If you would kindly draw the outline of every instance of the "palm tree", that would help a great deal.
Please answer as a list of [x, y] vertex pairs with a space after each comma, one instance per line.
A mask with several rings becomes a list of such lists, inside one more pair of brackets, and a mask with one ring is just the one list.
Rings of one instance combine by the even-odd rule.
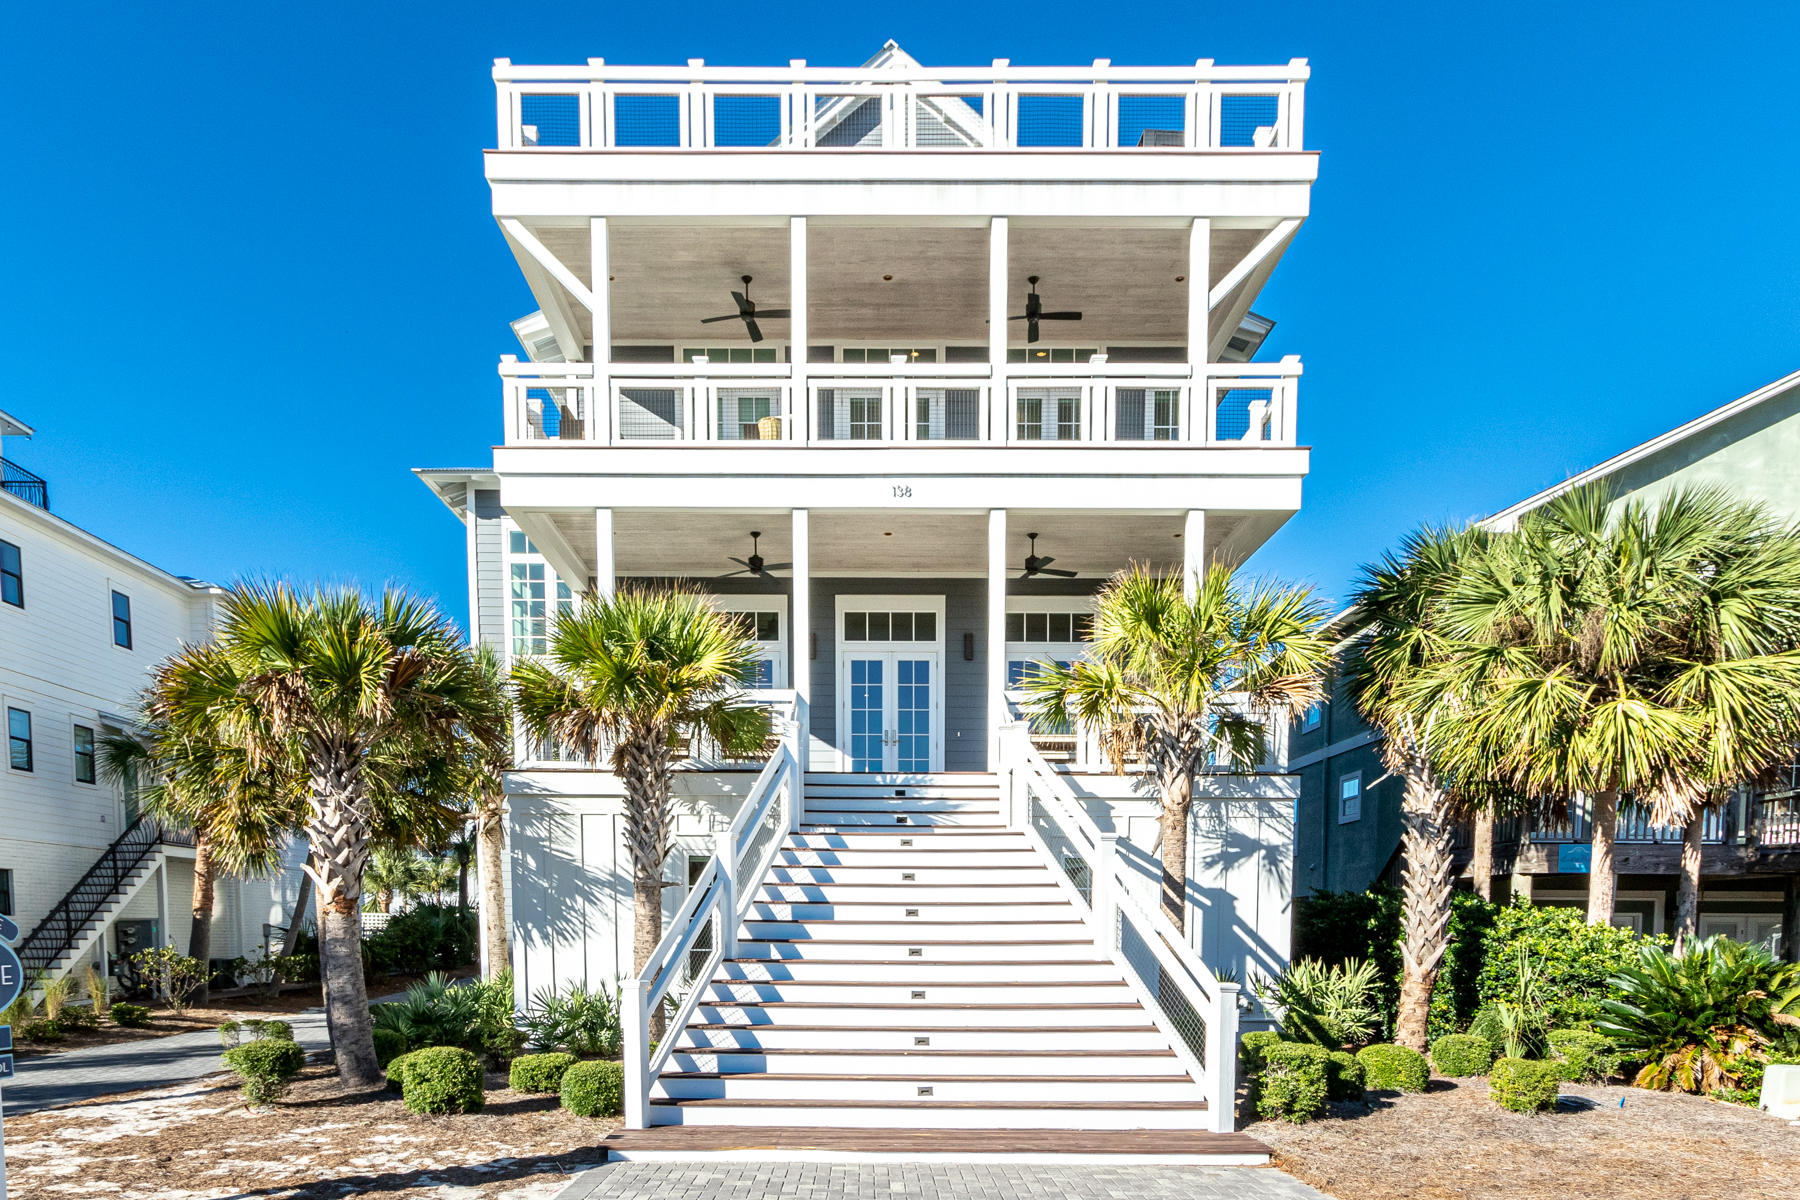
[[1158, 786], [1161, 803], [1162, 909], [1178, 929], [1184, 925], [1188, 834], [1195, 776], [1212, 763], [1247, 771], [1266, 758], [1268, 722], [1292, 718], [1323, 697], [1322, 679], [1332, 648], [1323, 626], [1324, 610], [1307, 589], [1263, 581], [1242, 583], [1227, 566], [1213, 565], [1196, 582], [1194, 597], [1185, 596], [1182, 578], [1135, 565], [1113, 577], [1098, 594], [1091, 657], [1068, 664], [1045, 661], [1025, 684], [1030, 712], [1045, 720], [1097, 729], [1117, 771], [1129, 753], [1141, 753]]
[[224, 600], [218, 640], [238, 679], [234, 687], [212, 685], [189, 701], [216, 706], [229, 736], [248, 748], [252, 766], [294, 760], [304, 774], [311, 874], [317, 893], [327, 1014], [341, 1082], [352, 1088], [373, 1087], [384, 1079], [375, 1058], [360, 947], [359, 901], [372, 845], [439, 844], [467, 819], [458, 802], [468, 744], [497, 737], [504, 700], [488, 689], [458, 631], [431, 605], [390, 589], [378, 602], [346, 588], [302, 594], [280, 584], [240, 587]]
[[1792, 535], [1774, 527], [1760, 510], [1712, 489], [1674, 491], [1654, 502], [1636, 499], [1615, 508], [1603, 486], [1572, 490], [1524, 518], [1515, 533], [1494, 538], [1460, 575], [1448, 610], [1455, 635], [1477, 645], [1462, 661], [1460, 687], [1471, 702], [1443, 725], [1443, 761], [1475, 777], [1490, 777], [1519, 794], [1591, 799], [1592, 846], [1588, 923], [1610, 924], [1615, 898], [1614, 840], [1622, 794], [1685, 821], [1713, 790], [1734, 785], [1784, 755], [1793, 738], [1792, 702], [1800, 631], [1800, 590], [1795, 590]]
[[[503, 729], [495, 740], [475, 745], [476, 757], [471, 764], [476, 870], [480, 892], [480, 925], [484, 973], [490, 978], [510, 966], [510, 947], [506, 925], [504, 879], [505, 797], [503, 774], [513, 765], [514, 743], [511, 705], [505, 707]], [[491, 688], [498, 692], [506, 690], [506, 675], [493, 648], [483, 645], [476, 650], [476, 664]]]
[[534, 736], [555, 741], [590, 760], [607, 760], [624, 785], [626, 837], [634, 880], [634, 969], [641, 970], [661, 939], [663, 864], [672, 849], [672, 748], [692, 730], [706, 731], [727, 748], [749, 750], [765, 743], [769, 727], [766, 711], [741, 703], [740, 694], [756, 650], [733, 618], [716, 610], [704, 596], [680, 586], [625, 586], [610, 597], [586, 597], [577, 609], [556, 619], [550, 633], [548, 657], [515, 662], [512, 675], [520, 719]]
[[[278, 872], [288, 837], [298, 825], [304, 804], [294, 762], [274, 757], [253, 765], [247, 752], [227, 736], [215, 711], [186, 706], [182, 699], [197, 689], [237, 686], [230, 660], [214, 646], [187, 646], [158, 665], [142, 700], [143, 719], [137, 732], [112, 735], [101, 740], [101, 770], [110, 781], [137, 786], [142, 811], [156, 819], [191, 831], [195, 839], [189, 955], [203, 963], [209, 961], [216, 876], [221, 872], [249, 878]], [[192, 999], [197, 1005], [207, 1003], [208, 981], [203, 981]]]
[[1399, 552], [1365, 568], [1353, 605], [1365, 624], [1346, 652], [1345, 673], [1350, 696], [1372, 728], [1379, 732], [1383, 763], [1402, 783], [1401, 822], [1403, 974], [1396, 1021], [1396, 1043], [1425, 1051], [1430, 997], [1446, 951], [1451, 910], [1453, 793], [1438, 760], [1436, 732], [1443, 714], [1458, 699], [1447, 687], [1445, 667], [1464, 647], [1445, 630], [1444, 609], [1465, 561], [1482, 547], [1486, 536], [1478, 530], [1452, 531], [1424, 528], [1406, 537]]
[[396, 899], [406, 900], [428, 893], [436, 881], [432, 864], [414, 848], [383, 846], [373, 851], [365, 868], [363, 881], [365, 890], [374, 892], [375, 910], [385, 914], [390, 913]]

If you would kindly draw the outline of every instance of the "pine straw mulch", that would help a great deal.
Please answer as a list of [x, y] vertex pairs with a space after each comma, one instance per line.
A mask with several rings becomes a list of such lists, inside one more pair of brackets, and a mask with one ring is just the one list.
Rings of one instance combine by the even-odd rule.
[[595, 1145], [617, 1122], [578, 1118], [561, 1110], [556, 1097], [512, 1092], [502, 1076], [490, 1076], [483, 1113], [427, 1117], [409, 1113], [393, 1093], [341, 1096], [332, 1065], [309, 1065], [281, 1104], [268, 1110], [247, 1110], [230, 1075], [5, 1119], [6, 1165], [11, 1197], [32, 1200], [226, 1200], [323, 1200], [354, 1195], [389, 1199], [547, 1200], [568, 1183], [567, 1174], [601, 1160]]
[[1751, 1109], [1691, 1096], [1620, 1087], [1563, 1085], [1565, 1104], [1555, 1112], [1532, 1116], [1507, 1112], [1489, 1099], [1485, 1079], [1434, 1080], [1426, 1094], [1374, 1093], [1370, 1104], [1332, 1104], [1332, 1118], [1299, 1125], [1263, 1120], [1244, 1129], [1276, 1150], [1276, 1165], [1321, 1190], [1341, 1198], [1528, 1200], [1613, 1200], [1625, 1196], [1654, 1200], [1753, 1200], [1800, 1195], [1800, 1128]]

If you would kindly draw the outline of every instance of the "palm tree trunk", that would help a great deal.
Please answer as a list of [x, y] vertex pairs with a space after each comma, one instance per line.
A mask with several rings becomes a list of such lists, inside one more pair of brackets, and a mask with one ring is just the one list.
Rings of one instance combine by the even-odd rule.
[[1705, 805], [1695, 804], [1685, 825], [1680, 862], [1675, 939], [1675, 953], [1682, 953], [1688, 941], [1698, 936], [1698, 912], [1701, 890], [1701, 874], [1704, 827], [1707, 811]]
[[510, 965], [509, 939], [506, 927], [504, 881], [504, 833], [502, 813], [503, 796], [497, 794], [485, 798], [477, 836], [477, 872], [481, 898], [481, 934], [483, 941], [483, 960], [486, 976], [491, 977]]
[[[642, 972], [662, 938], [662, 866], [670, 851], [672, 838], [671, 783], [667, 752], [668, 728], [659, 721], [622, 739], [617, 754], [617, 765], [626, 793], [626, 838], [631, 854], [634, 884], [634, 974]], [[651, 1040], [660, 1040], [665, 1026], [661, 1003], [656, 1005], [650, 1015]]]
[[1470, 869], [1474, 890], [1481, 899], [1491, 903], [1493, 898], [1495, 816], [1491, 808], [1484, 807], [1475, 814], [1473, 822], [1473, 840]]
[[1614, 844], [1616, 836], [1618, 797], [1617, 788], [1608, 788], [1593, 796], [1591, 823], [1592, 850], [1589, 866], [1590, 874], [1587, 925], [1609, 925], [1614, 914], [1616, 889]]
[[458, 906], [459, 912], [466, 913], [468, 906], [468, 888], [469, 866], [467, 861], [463, 860], [458, 863]]
[[1447, 945], [1452, 893], [1452, 838], [1446, 796], [1422, 762], [1415, 762], [1405, 775], [1402, 810], [1403, 974], [1397, 1013], [1395, 1042], [1423, 1053], [1427, 1049], [1428, 1020], [1431, 997]]
[[204, 971], [202, 981], [191, 997], [190, 1004], [206, 1007], [210, 998], [210, 968], [211, 922], [214, 903], [215, 879], [210, 841], [205, 832], [197, 829], [195, 833], [196, 850], [193, 868], [190, 939], [187, 954], [199, 961]]
[[280, 953], [285, 957], [295, 953], [299, 937], [303, 929], [305, 913], [312, 899], [313, 884], [309, 863], [304, 865], [297, 895], [292, 911], [292, 915], [285, 932]]
[[376, 1060], [361, 949], [360, 903], [363, 873], [369, 856], [369, 837], [360, 816], [365, 786], [359, 759], [349, 750], [333, 747], [312, 762], [310, 805], [307, 830], [317, 868], [322, 978], [324, 982], [326, 1015], [341, 1084], [345, 1089], [366, 1090], [382, 1085], [386, 1078]]
[[1183, 766], [1165, 776], [1162, 787], [1161, 824], [1162, 875], [1161, 904], [1163, 912], [1178, 930], [1185, 930], [1186, 884], [1188, 869], [1188, 834], [1192, 801], [1192, 780], [1190, 772]]

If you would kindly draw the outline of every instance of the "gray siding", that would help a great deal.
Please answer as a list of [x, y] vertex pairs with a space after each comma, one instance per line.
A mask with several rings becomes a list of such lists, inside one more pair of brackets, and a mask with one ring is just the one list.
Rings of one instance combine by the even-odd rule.
[[502, 511], [496, 490], [476, 490], [472, 509], [476, 519], [475, 542], [475, 565], [477, 587], [475, 623], [480, 643], [487, 645], [504, 655], [508, 647], [506, 615], [506, 587]]

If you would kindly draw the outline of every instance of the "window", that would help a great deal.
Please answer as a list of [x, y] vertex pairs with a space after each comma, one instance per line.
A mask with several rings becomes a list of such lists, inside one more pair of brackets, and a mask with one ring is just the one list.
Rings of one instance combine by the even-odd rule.
[[547, 653], [549, 630], [548, 598], [552, 581], [554, 585], [557, 615], [566, 615], [573, 610], [573, 594], [568, 585], [557, 578], [540, 556], [536, 547], [521, 531], [513, 530], [510, 534], [510, 548], [513, 556], [531, 556], [525, 561], [513, 561], [510, 566], [510, 589], [512, 655], [516, 658]]
[[13, 872], [11, 868], [0, 868], [0, 913], [10, 916], [16, 914], [13, 886]]
[[1360, 772], [1355, 772], [1341, 778], [1339, 782], [1339, 823], [1348, 823], [1360, 820], [1362, 781]]
[[1075, 440], [1081, 436], [1081, 402], [1079, 392], [1038, 391], [1033, 393], [1019, 392], [1017, 400], [1016, 440]]
[[23, 608], [22, 558], [19, 547], [9, 542], [0, 540], [0, 598], [4, 603]]
[[699, 356], [707, 356], [709, 364], [730, 363], [774, 363], [780, 361], [776, 347], [696, 347], [684, 348], [682, 361], [691, 363]]
[[12, 769], [28, 772], [33, 771], [33, 754], [31, 716], [28, 711], [12, 708], [7, 708], [7, 724], [9, 748], [9, 763]]
[[1302, 732], [1308, 732], [1318, 728], [1322, 718], [1322, 704], [1315, 702], [1306, 709], [1302, 717], [1301, 726]]
[[86, 726], [76, 725], [73, 730], [73, 742], [75, 765], [75, 778], [77, 782], [88, 784], [96, 784], [96, 763], [94, 730]]
[[1087, 363], [1092, 356], [1098, 352], [1097, 348], [1038, 347], [1009, 349], [1008, 361], [1012, 363]]
[[133, 644], [130, 600], [128, 596], [118, 591], [112, 591], [111, 598], [113, 641], [116, 646], [130, 650]]
[[1007, 641], [1025, 643], [1067, 643], [1091, 641], [1092, 614], [1085, 612], [1024, 611], [1007, 613]]
[[841, 362], [850, 363], [889, 363], [894, 355], [903, 356], [910, 362], [936, 363], [939, 352], [934, 348], [898, 347], [888, 348], [840, 347]]
[[843, 615], [843, 641], [848, 642], [937, 642], [937, 613], [930, 611], [903, 612], [899, 611], [846, 611]]
[[733, 620], [743, 637], [754, 642], [756, 656], [741, 682], [746, 688], [769, 689], [785, 685], [785, 644], [782, 631], [784, 609], [754, 607], [752, 601], [743, 608], [736, 607], [744, 601], [721, 601], [720, 606]]
[[851, 440], [880, 440], [885, 434], [883, 418], [883, 398], [879, 395], [865, 395], [851, 394], [849, 398], [849, 430], [848, 435]]

